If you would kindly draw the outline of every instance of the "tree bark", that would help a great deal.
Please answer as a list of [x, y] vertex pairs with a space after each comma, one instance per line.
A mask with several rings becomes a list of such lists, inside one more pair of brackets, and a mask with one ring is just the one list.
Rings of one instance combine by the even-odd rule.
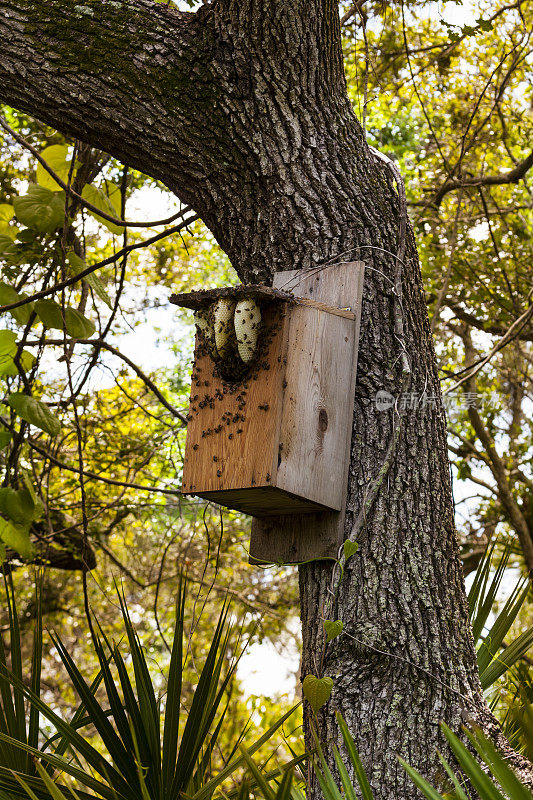
[[331, 700], [320, 714], [321, 733], [339, 741], [332, 711], [340, 709], [352, 730], [377, 799], [416, 798], [418, 794], [397, 761], [397, 753], [432, 780], [438, 778], [437, 747], [447, 752], [438, 728], [442, 719], [457, 731], [464, 719], [478, 720], [498, 734], [482, 699], [455, 536], [444, 417], [415, 244], [409, 229], [401, 283], [405, 342], [396, 336], [394, 282], [400, 213], [398, 197], [388, 168], [370, 151], [348, 101], [342, 65], [338, 12], [334, 0], [216, 0], [193, 14], [183, 14], [151, 0], [39, 0], [0, 0], [0, 99], [160, 180], [200, 214], [244, 281], [270, 281], [274, 271], [317, 266], [359, 256], [367, 262], [348, 496], [347, 536], [382, 465], [393, 433], [394, 413], [377, 411], [373, 398], [380, 389], [397, 396], [401, 382], [401, 351], [406, 348], [413, 372], [409, 392], [431, 401], [404, 413], [394, 458], [360, 534], [360, 552], [347, 563], [332, 616], [344, 620], [344, 634], [329, 645], [321, 665], [323, 636], [321, 620], [332, 572], [329, 564], [317, 563], [300, 566], [304, 674], [323, 672], [336, 680]]

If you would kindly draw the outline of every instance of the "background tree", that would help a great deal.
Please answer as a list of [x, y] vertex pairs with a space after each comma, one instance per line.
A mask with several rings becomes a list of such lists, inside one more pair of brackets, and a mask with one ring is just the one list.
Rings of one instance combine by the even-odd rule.
[[[346, 622], [345, 635], [330, 646], [324, 666], [329, 674], [338, 674], [333, 700], [343, 708], [383, 796], [408, 795], [393, 754], [398, 750], [423, 772], [433, 760], [440, 716], [457, 728], [466, 701], [470, 713], [485, 721], [466, 624], [461, 578], [454, 554], [453, 527], [441, 413], [430, 404], [410, 416], [378, 415], [372, 397], [378, 389], [439, 396], [412, 240], [409, 236], [402, 272], [402, 315], [395, 292], [401, 209], [389, 170], [370, 151], [345, 99], [335, 7], [301, 3], [288, 10], [283, 3], [255, 8], [216, 2], [189, 16], [148, 3], [67, 5], [62, 11], [9, 2], [0, 31], [6, 50], [2, 92], [6, 101], [160, 179], [200, 213], [230, 257], [241, 278], [266, 280], [277, 269], [324, 264], [359, 252], [368, 263], [357, 410], [354, 429], [348, 532], [361, 540], [360, 556], [349, 562], [338, 598], [338, 613]], [[301, 568], [305, 671], [316, 671], [323, 633], [319, 619], [325, 603], [330, 579], [328, 567], [312, 566]], [[78, 87], [90, 81], [94, 95], [80, 103]], [[384, 465], [389, 466], [387, 481], [378, 486], [373, 479]], [[24, 62], [26, 89], [12, 77]], [[84, 57], [70, 30], [77, 30], [86, 48]], [[411, 709], [410, 726], [397, 708]], [[399, 321], [404, 323], [404, 337], [393, 335]], [[139, 108], [139, 81], [143, 85], [142, 114]], [[61, 263], [56, 262], [54, 279], [59, 277]], [[457, 640], [450, 640], [450, 630], [458, 630]], [[270, 23], [279, 18], [281, 31]]]

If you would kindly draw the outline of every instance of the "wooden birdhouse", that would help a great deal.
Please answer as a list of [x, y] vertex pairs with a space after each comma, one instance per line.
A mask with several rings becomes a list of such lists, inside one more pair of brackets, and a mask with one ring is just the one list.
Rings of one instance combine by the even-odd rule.
[[[276, 273], [273, 287], [247, 285], [173, 295], [170, 302], [194, 310], [197, 330], [183, 473], [182, 491], [252, 515], [258, 522], [286, 520], [294, 534], [295, 520], [335, 515], [335, 540], [320, 557], [334, 557], [345, 503], [352, 423], [363, 271], [361, 262], [350, 262], [315, 270]], [[279, 561], [280, 548], [265, 547], [256, 560]], [[296, 560], [281, 553], [281, 560]]]

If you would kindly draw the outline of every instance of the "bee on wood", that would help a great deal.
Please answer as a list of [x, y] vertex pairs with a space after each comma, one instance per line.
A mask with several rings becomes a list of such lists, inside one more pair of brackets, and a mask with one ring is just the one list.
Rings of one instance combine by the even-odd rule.
[[259, 305], [251, 298], [245, 298], [236, 301], [226, 297], [221, 297], [209, 306], [196, 311], [193, 316], [203, 344], [217, 365], [222, 377], [229, 382], [235, 382], [241, 379], [247, 372], [258, 352], [258, 342], [262, 320]]

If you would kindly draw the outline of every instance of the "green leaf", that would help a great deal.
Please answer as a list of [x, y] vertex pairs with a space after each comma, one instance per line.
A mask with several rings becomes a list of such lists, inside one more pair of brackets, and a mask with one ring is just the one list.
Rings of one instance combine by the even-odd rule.
[[[71, 159], [68, 158], [69, 154], [69, 149], [67, 145], [51, 145], [43, 150], [40, 155], [64, 183], [67, 183], [71, 164]], [[62, 191], [62, 187], [49, 174], [39, 162], [36, 171], [36, 179], [38, 184], [42, 187], [52, 192]], [[76, 166], [72, 174], [75, 175]]]
[[8, 399], [8, 403], [17, 413], [21, 418], [52, 436], [56, 436], [61, 429], [61, 424], [44, 403], [30, 396], [17, 392], [10, 395]]
[[18, 490], [8, 487], [0, 487], [0, 512], [11, 520], [16, 525], [28, 528], [32, 522], [40, 518], [43, 512], [43, 506], [31, 486], [31, 492], [26, 485]]
[[[0, 376], [16, 376], [20, 373], [14, 361], [14, 357], [17, 351], [16, 338], [16, 333], [8, 330], [0, 330]], [[33, 355], [26, 351], [21, 352], [19, 362], [21, 367], [24, 371], [28, 371], [34, 363], [35, 359]]]
[[[189, 800], [208, 800], [212, 797], [214, 790], [238, 769], [243, 763], [243, 755], [231, 761], [216, 775], [201, 787]], [[271, 739], [275, 733], [294, 712], [300, 703], [298, 703], [290, 709], [281, 717], [256, 741], [252, 745], [247, 747], [247, 752], [252, 755]]]
[[[35, 760], [35, 766], [53, 800], [71, 800], [72, 797], [75, 800], [79, 800], [79, 796], [72, 786], [63, 792], [61, 788], [55, 783], [39, 761]], [[22, 779], [19, 779], [22, 784]], [[25, 786], [29, 789], [28, 785]]]
[[332, 678], [328, 677], [318, 678], [310, 673], [303, 679], [302, 688], [304, 696], [308, 701], [315, 712], [325, 705], [329, 699], [334, 685]]
[[357, 800], [353, 785], [345, 765], [336, 746], [333, 746], [333, 753], [338, 772], [341, 779], [341, 783], [346, 800]]
[[12, 241], [17, 237], [17, 228], [9, 225], [10, 220], [14, 217], [14, 209], [12, 205], [2, 203], [0, 206], [0, 234], [9, 237]]
[[34, 505], [26, 488], [19, 491], [9, 487], [0, 487], [0, 512], [6, 516], [16, 525], [26, 527], [30, 525], [34, 517]]
[[[104, 783], [93, 779], [88, 771], [79, 769], [65, 759], [32, 747], [19, 740], [15, 741], [4, 734], [0, 733], [0, 742], [5, 741], [16, 746], [21, 750], [44, 761], [55, 769], [73, 776], [83, 785], [87, 786], [96, 791], [98, 796], [111, 800], [122, 800], [125, 794], [119, 794], [117, 790], [116, 785], [120, 779], [118, 773], [113, 774], [110, 767], [106, 778], [108, 782]], [[48, 707], [32, 692], [31, 697], [32, 702], [39, 707], [44, 716], [47, 716]], [[13, 788], [5, 780], [7, 770], [0, 765], [0, 790], [4, 788]], [[35, 788], [41, 789], [40, 800], [47, 799], [48, 795], [42, 793], [42, 783], [36, 784], [35, 779], [25, 777], [28, 783], [33, 780]], [[79, 795], [86, 800], [93, 800], [94, 795], [78, 791]], [[115, 785], [111, 784], [113, 788], [109, 789], [109, 782], [115, 780]], [[15, 685], [20, 686], [21, 681], [12, 681]], [[13, 773], [10, 769], [8, 774], [12, 777]], [[6, 800], [5, 796], [0, 795], [2, 800]], [[130, 796], [127, 800], [135, 800]]]
[[529, 591], [528, 580], [525, 579], [517, 584], [504, 606], [498, 614], [488, 633], [484, 637], [483, 641], [477, 651], [476, 655], [480, 674], [482, 674], [494, 659], [498, 651], [509, 631], [516, 617], [526, 601]]
[[26, 195], [14, 199], [13, 203], [17, 219], [25, 225], [41, 233], [50, 233], [63, 224], [65, 211], [64, 206], [64, 194], [51, 191], [40, 186], [34, 184], [29, 187]]
[[4, 449], [11, 442], [12, 436], [11, 432], [4, 427], [0, 427], [0, 450]]
[[359, 547], [358, 543], [348, 540], [344, 542], [343, 548], [344, 552], [344, 556], [346, 561], [358, 551]]
[[485, 800], [504, 800], [503, 796], [498, 790], [495, 784], [491, 779], [484, 771], [467, 748], [455, 734], [442, 722], [441, 727], [448, 742], [461, 768], [467, 776], [477, 793]]
[[493, 27], [493, 23], [494, 22], [489, 19], [484, 19], [480, 17], [476, 21], [480, 29], [485, 32], [489, 32], [492, 31]]
[[492, 555], [494, 551], [494, 546], [487, 548], [482, 561], [477, 569], [475, 578], [468, 596], [474, 643], [478, 643], [489, 616], [492, 611], [499, 588], [504, 575], [510, 555], [510, 547], [506, 548], [490, 581]]
[[443, 796], [422, 776], [413, 768], [408, 764], [402, 758], [398, 757], [399, 762], [404, 768], [415, 784], [425, 797], [429, 800], [444, 800]]
[[13, 549], [24, 558], [29, 559], [33, 557], [35, 550], [30, 540], [28, 530], [22, 527], [14, 525], [10, 522], [0, 517], [0, 539], [9, 547]]
[[[112, 304], [102, 281], [96, 273], [91, 273], [84, 278], [95, 293], [109, 308], [112, 308]], [[78, 256], [74, 251], [70, 251], [67, 255], [67, 262], [75, 276], [87, 268], [87, 266], [83, 259]]]
[[361, 792], [363, 800], [374, 800], [372, 791], [362, 764], [361, 759], [353, 738], [344, 719], [340, 713], [336, 711], [336, 718], [352, 764], [354, 768], [357, 779]]
[[243, 755], [246, 765], [251, 773], [265, 800], [275, 800], [275, 794], [265, 777], [262, 771], [257, 766], [245, 748], [241, 747], [241, 751]]
[[341, 620], [331, 621], [333, 620], [323, 620], [324, 628], [326, 635], [326, 641], [329, 642], [341, 634], [343, 629], [343, 624]]
[[7, 234], [0, 232], [0, 256], [6, 261], [10, 263], [17, 263], [18, 254], [18, 250], [11, 237]]
[[94, 324], [82, 314], [74, 308], [67, 306], [65, 309], [65, 316], [64, 321], [61, 306], [53, 300], [48, 299], [44, 300], [40, 300], [35, 303], [35, 310], [40, 319], [45, 327], [53, 329], [66, 330], [67, 334], [73, 338], [88, 338], [94, 334], [95, 330]]
[[7, 355], [13, 355], [16, 351], [16, 343], [17, 335], [12, 331], [4, 329], [5, 330], [0, 330], [0, 356]]
[[23, 228], [17, 235], [17, 239], [21, 242], [26, 244], [30, 244], [35, 238], [35, 234], [32, 230], [28, 228]]
[[76, 309], [69, 307], [65, 309], [66, 332], [73, 338], [85, 339], [91, 337], [94, 333], [96, 328], [93, 322]]
[[9, 222], [14, 216], [14, 208], [11, 204], [1, 203], [0, 206], [0, 226]]
[[519, 780], [490, 740], [485, 736], [481, 730], [476, 729], [471, 733], [467, 731], [467, 735], [481, 757], [489, 767], [492, 773], [501, 787], [512, 800], [532, 800], [533, 795]]
[[529, 650], [533, 643], [533, 627], [525, 631], [515, 639], [511, 643], [503, 652], [493, 659], [486, 669], [480, 675], [481, 684], [484, 690], [493, 685], [515, 662], [523, 657]]
[[[106, 184], [106, 188], [109, 187], [109, 196], [103, 190], [91, 185], [84, 186], [82, 192], [82, 197], [96, 207], [111, 216], [116, 218], [120, 216], [119, 209], [114, 204], [118, 187], [115, 187], [111, 184]], [[106, 220], [96, 213], [89, 211], [90, 214], [111, 232], [117, 235], [123, 233], [124, 228]]]
[[[12, 286], [5, 282], [0, 282], [0, 305], [9, 305], [26, 298], [27, 295], [18, 293]], [[25, 305], [9, 311], [12, 317], [21, 325], [26, 325], [28, 322], [33, 309], [33, 303], [29, 303]]]
[[[0, 356], [0, 377], [15, 377], [19, 374], [19, 370], [16, 365], [14, 359], [11, 355]], [[32, 367], [35, 362], [35, 356], [28, 351], [24, 350], [20, 354], [19, 361], [20, 367], [24, 372], [28, 372]]]

